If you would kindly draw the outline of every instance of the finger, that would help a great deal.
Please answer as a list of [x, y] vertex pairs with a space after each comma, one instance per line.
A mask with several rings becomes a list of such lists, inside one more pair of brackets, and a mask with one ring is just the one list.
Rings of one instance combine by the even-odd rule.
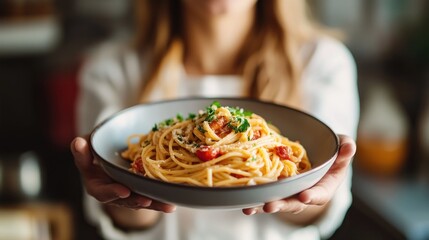
[[339, 135], [340, 142], [340, 146], [337, 158], [335, 162], [337, 166], [341, 163], [342, 164], [348, 164], [356, 152], [356, 145], [355, 141], [351, 138], [347, 136], [343, 135]]
[[99, 177], [100, 173], [104, 173], [99, 166], [100, 165], [95, 163], [99, 162], [94, 157], [90, 149], [87, 139], [81, 137], [77, 137], [72, 141], [71, 145], [71, 149], [74, 157], [75, 163], [77, 167], [81, 173], [85, 178]]
[[151, 209], [164, 212], [166, 213], [170, 213], [175, 211], [176, 207], [177, 206], [173, 205], [157, 201], [153, 200], [151, 205], [147, 208]]
[[170, 213], [175, 211], [176, 207], [177, 206], [157, 201], [144, 196], [139, 195], [135, 194], [132, 194], [131, 196], [125, 199], [119, 199], [111, 202], [111, 204], [134, 209], [143, 209], [141, 208], [165, 212], [166, 213]]
[[71, 146], [71, 150], [74, 157], [75, 164], [81, 173], [82, 174], [87, 175], [90, 173], [92, 165], [92, 160], [93, 158], [86, 140], [85, 139], [81, 137], [77, 137], [72, 141]]
[[302, 203], [310, 205], [317, 205], [321, 206], [327, 204], [330, 200], [334, 194], [335, 190], [336, 189], [332, 189], [325, 187], [328, 185], [334, 185], [330, 183], [327, 183], [330, 181], [326, 181], [324, 182], [320, 182], [311, 188], [302, 192], [298, 195], [298, 198]]
[[122, 185], [114, 182], [100, 167], [93, 164], [93, 157], [90, 151], [88, 143], [86, 139], [78, 137], [72, 141], [71, 145], [71, 149], [74, 156], [76, 166], [82, 175], [83, 177], [84, 184], [88, 193], [94, 197], [99, 201], [104, 202], [108, 202], [120, 198], [127, 198], [130, 194], [130, 190]]
[[262, 206], [260, 206], [256, 207], [246, 208], [242, 209], [242, 212], [246, 215], [253, 215], [255, 214], [265, 212], [262, 210]]
[[308, 206], [300, 201], [296, 198], [294, 197], [290, 197], [292, 198], [287, 198], [282, 200], [270, 202], [265, 204], [263, 207], [263, 211], [267, 213], [285, 212], [290, 213], [297, 214], [301, 212], [307, 208]]
[[117, 199], [113, 201], [109, 202], [109, 204], [134, 209], [146, 208], [150, 206], [152, 203], [152, 199], [151, 199], [147, 197], [135, 194], [131, 194], [128, 198], [121, 199]]
[[92, 196], [99, 201], [103, 203], [107, 203], [118, 199], [122, 199], [127, 198], [130, 196], [131, 192], [129, 189], [120, 184], [112, 182], [113, 183], [108, 183], [103, 179], [97, 180], [99, 179], [93, 179], [91, 180], [87, 180], [85, 185], [87, 193]]

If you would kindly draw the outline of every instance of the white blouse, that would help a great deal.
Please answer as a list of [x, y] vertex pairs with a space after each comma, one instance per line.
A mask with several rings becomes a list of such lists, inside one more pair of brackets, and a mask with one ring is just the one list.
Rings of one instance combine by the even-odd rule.
[[[231, 240], [235, 239], [258, 240], [299, 239], [317, 239], [330, 237], [341, 224], [352, 200], [351, 191], [351, 170], [348, 177], [335, 194], [328, 209], [318, 221], [308, 226], [296, 226], [288, 224], [269, 214], [244, 215], [240, 210], [206, 210], [178, 207], [174, 213], [164, 214], [159, 222], [152, 228], [138, 232], [125, 233], [114, 227], [111, 220], [103, 211], [100, 204], [88, 194], [84, 199], [86, 214], [89, 221], [99, 227], [101, 235], [107, 239], [187, 239], [191, 240], [212, 239]], [[336, 132], [355, 137], [359, 118], [359, 103], [355, 62], [346, 47], [336, 40], [328, 38], [322, 38], [303, 49], [303, 55], [310, 56], [302, 78], [302, 90], [306, 100], [304, 104], [306, 110], [327, 124]], [[88, 133], [99, 122], [114, 113], [137, 102], [141, 87], [141, 76], [146, 71], [144, 61], [138, 58], [137, 54], [129, 50], [120, 48], [115, 44], [107, 44], [91, 54], [81, 74], [80, 83], [80, 95], [78, 103], [78, 127], [80, 134]], [[183, 72], [179, 86], [178, 97], [200, 96], [211, 97], [238, 97], [237, 90], [242, 88], [242, 82], [238, 76], [210, 76], [194, 77], [188, 76]], [[151, 96], [151, 100], [161, 100], [156, 88]]]

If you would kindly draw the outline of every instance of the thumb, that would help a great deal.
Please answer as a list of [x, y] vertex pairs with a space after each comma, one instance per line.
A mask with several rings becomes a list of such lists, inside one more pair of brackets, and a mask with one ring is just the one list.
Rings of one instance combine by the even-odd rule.
[[86, 139], [81, 137], [77, 137], [72, 141], [71, 146], [71, 151], [74, 157], [75, 164], [79, 170], [82, 174], [86, 175], [91, 171], [92, 167], [92, 161], [93, 157], [90, 150], [89, 145]]

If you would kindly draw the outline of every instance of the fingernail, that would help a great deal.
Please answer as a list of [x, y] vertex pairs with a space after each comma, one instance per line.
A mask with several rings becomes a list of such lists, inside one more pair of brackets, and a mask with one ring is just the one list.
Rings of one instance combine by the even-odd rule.
[[281, 208], [275, 208], [271, 211], [269, 212], [271, 213], [275, 213], [281, 210], [279, 209]]
[[176, 206], [174, 205], [168, 205], [168, 207], [167, 207], [162, 211], [166, 213], [171, 213], [175, 211], [176, 210]]
[[75, 138], [71, 143], [71, 150], [73, 154], [76, 153], [76, 149], [75, 145], [76, 145], [77, 138]]
[[84, 148], [84, 141], [83, 143], [82, 139], [76, 138], [73, 142], [73, 150], [75, 154], [80, 154], [78, 155], [82, 154], [78, 151], [78, 149], [81, 150]]
[[148, 199], [146, 199], [143, 201], [142, 202], [141, 206], [144, 207], [148, 207], [152, 204], [152, 200]]
[[75, 147], [77, 144], [79, 148], [83, 148], [84, 141], [83, 143], [82, 139], [78, 138], [76, 138], [75, 141]]
[[252, 209], [250, 213], [249, 214], [249, 215], [253, 215], [257, 213], [257, 210], [256, 209]]
[[125, 199], [123, 198], [128, 198], [129, 196], [129, 194], [127, 193], [119, 193], [116, 195], [120, 198]]

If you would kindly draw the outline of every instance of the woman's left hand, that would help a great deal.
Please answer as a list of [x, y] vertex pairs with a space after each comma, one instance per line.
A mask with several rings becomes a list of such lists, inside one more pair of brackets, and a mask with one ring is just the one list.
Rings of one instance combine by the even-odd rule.
[[[260, 207], [250, 208], [243, 209], [243, 213], [247, 215], [252, 215], [256, 213], [269, 213], [282, 212], [296, 214], [300, 213], [310, 207], [320, 209], [317, 211], [311, 211], [318, 215], [323, 211], [319, 210], [324, 208], [334, 195], [336, 190], [344, 180], [346, 176], [348, 167], [351, 162], [351, 160], [355, 153], [356, 149], [356, 145], [353, 139], [344, 135], [339, 135], [340, 143], [340, 147], [339, 152], [335, 161], [331, 167], [322, 179], [312, 187], [297, 194], [291, 197], [280, 200], [267, 203]], [[310, 214], [309, 218], [314, 218], [317, 216], [312, 216]]]

